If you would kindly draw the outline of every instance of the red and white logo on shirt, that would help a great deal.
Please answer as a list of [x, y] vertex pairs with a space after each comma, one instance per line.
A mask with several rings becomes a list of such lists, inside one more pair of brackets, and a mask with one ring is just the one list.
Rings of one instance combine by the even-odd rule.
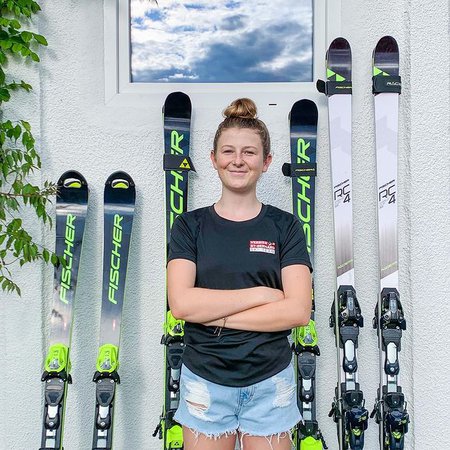
[[250, 252], [259, 252], [266, 253], [275, 254], [275, 250], [276, 246], [275, 242], [271, 242], [263, 240], [251, 240], [249, 243], [249, 248]]

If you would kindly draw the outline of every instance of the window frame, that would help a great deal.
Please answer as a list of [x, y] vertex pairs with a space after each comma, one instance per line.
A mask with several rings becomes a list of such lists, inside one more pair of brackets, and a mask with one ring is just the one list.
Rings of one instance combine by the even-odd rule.
[[207, 106], [222, 100], [218, 97], [223, 96], [223, 104], [231, 98], [245, 95], [254, 97], [256, 101], [272, 105], [286, 102], [290, 104], [302, 96], [316, 98], [315, 80], [325, 77], [325, 52], [332, 39], [340, 35], [341, 27], [341, 0], [313, 0], [313, 82], [231, 83], [153, 83], [131, 82], [130, 14], [129, 0], [113, 0], [104, 2], [104, 38], [105, 104], [113, 106], [133, 106], [138, 107], [143, 104], [150, 104], [174, 91], [182, 91], [196, 98], [196, 106]]

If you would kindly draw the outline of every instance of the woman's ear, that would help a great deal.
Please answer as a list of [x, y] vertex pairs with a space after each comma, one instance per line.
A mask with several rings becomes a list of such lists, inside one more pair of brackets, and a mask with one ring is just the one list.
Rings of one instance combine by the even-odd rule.
[[217, 170], [216, 159], [214, 150], [211, 150], [210, 154], [210, 158], [214, 168], [215, 169]]
[[272, 161], [272, 155], [273, 154], [269, 153], [266, 158], [264, 162], [263, 169], [262, 171], [265, 172], [267, 171]]

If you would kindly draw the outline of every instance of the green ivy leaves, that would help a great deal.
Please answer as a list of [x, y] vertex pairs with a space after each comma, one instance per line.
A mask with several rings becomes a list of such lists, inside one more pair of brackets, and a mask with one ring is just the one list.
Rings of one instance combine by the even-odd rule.
[[34, 50], [34, 46], [47, 46], [48, 43], [44, 36], [38, 34], [30, 31], [20, 31], [22, 26], [19, 20], [4, 17], [0, 17], [0, 64], [5, 64], [7, 60], [7, 52], [27, 58], [29, 58], [36, 62], [40, 61], [38, 54]]
[[[41, 168], [41, 159], [35, 148], [35, 142], [30, 123], [24, 120], [15, 121], [7, 118], [5, 111], [1, 110], [0, 133], [0, 287], [3, 291], [21, 293], [19, 286], [13, 281], [10, 267], [18, 263], [20, 267], [27, 263], [40, 260], [56, 265], [60, 262], [55, 254], [34, 241], [31, 233], [25, 226], [21, 217], [24, 206], [33, 210], [40, 221], [51, 226], [52, 220], [46, 211], [52, 196], [56, 194], [56, 184], [44, 181], [43, 187], [32, 184], [28, 179]], [[28, 30], [23, 30], [22, 25], [29, 22], [32, 15], [40, 11], [40, 6], [33, 0], [0, 0], [0, 104], [11, 101], [13, 92], [19, 90], [30, 92], [33, 87], [24, 81], [9, 80], [6, 70], [11, 55], [11, 61], [17, 62], [19, 58], [36, 62], [40, 61], [37, 51], [38, 46], [48, 46], [45, 37]]]
[[1, 0], [0, 5], [2, 12], [9, 12], [13, 14], [18, 17], [22, 16], [22, 15], [28, 18], [31, 18], [32, 14], [36, 14], [41, 9], [37, 2], [30, 0]]

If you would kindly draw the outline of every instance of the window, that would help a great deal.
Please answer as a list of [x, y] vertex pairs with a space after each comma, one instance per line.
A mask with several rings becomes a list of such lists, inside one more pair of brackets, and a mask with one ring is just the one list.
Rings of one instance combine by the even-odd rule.
[[[251, 96], [259, 103], [285, 103], [289, 105], [303, 96], [316, 97], [315, 80], [325, 75], [324, 62], [326, 49], [332, 39], [340, 34], [341, 1], [335, 0], [157, 0], [124, 0], [112, 0], [104, 3], [105, 69], [105, 100], [107, 104], [139, 106], [143, 101], [150, 102], [158, 96], [158, 102], [170, 92], [181, 90], [195, 97], [197, 107], [219, 101], [223, 103], [238, 96]], [[221, 95], [225, 96], [223, 100], [216, 98]]]
[[166, 0], [154, 1], [130, 0], [130, 20], [131, 82], [195, 82], [199, 83], [260, 82], [297, 82], [312, 81], [313, 9], [313, 0], [251, 0]]

